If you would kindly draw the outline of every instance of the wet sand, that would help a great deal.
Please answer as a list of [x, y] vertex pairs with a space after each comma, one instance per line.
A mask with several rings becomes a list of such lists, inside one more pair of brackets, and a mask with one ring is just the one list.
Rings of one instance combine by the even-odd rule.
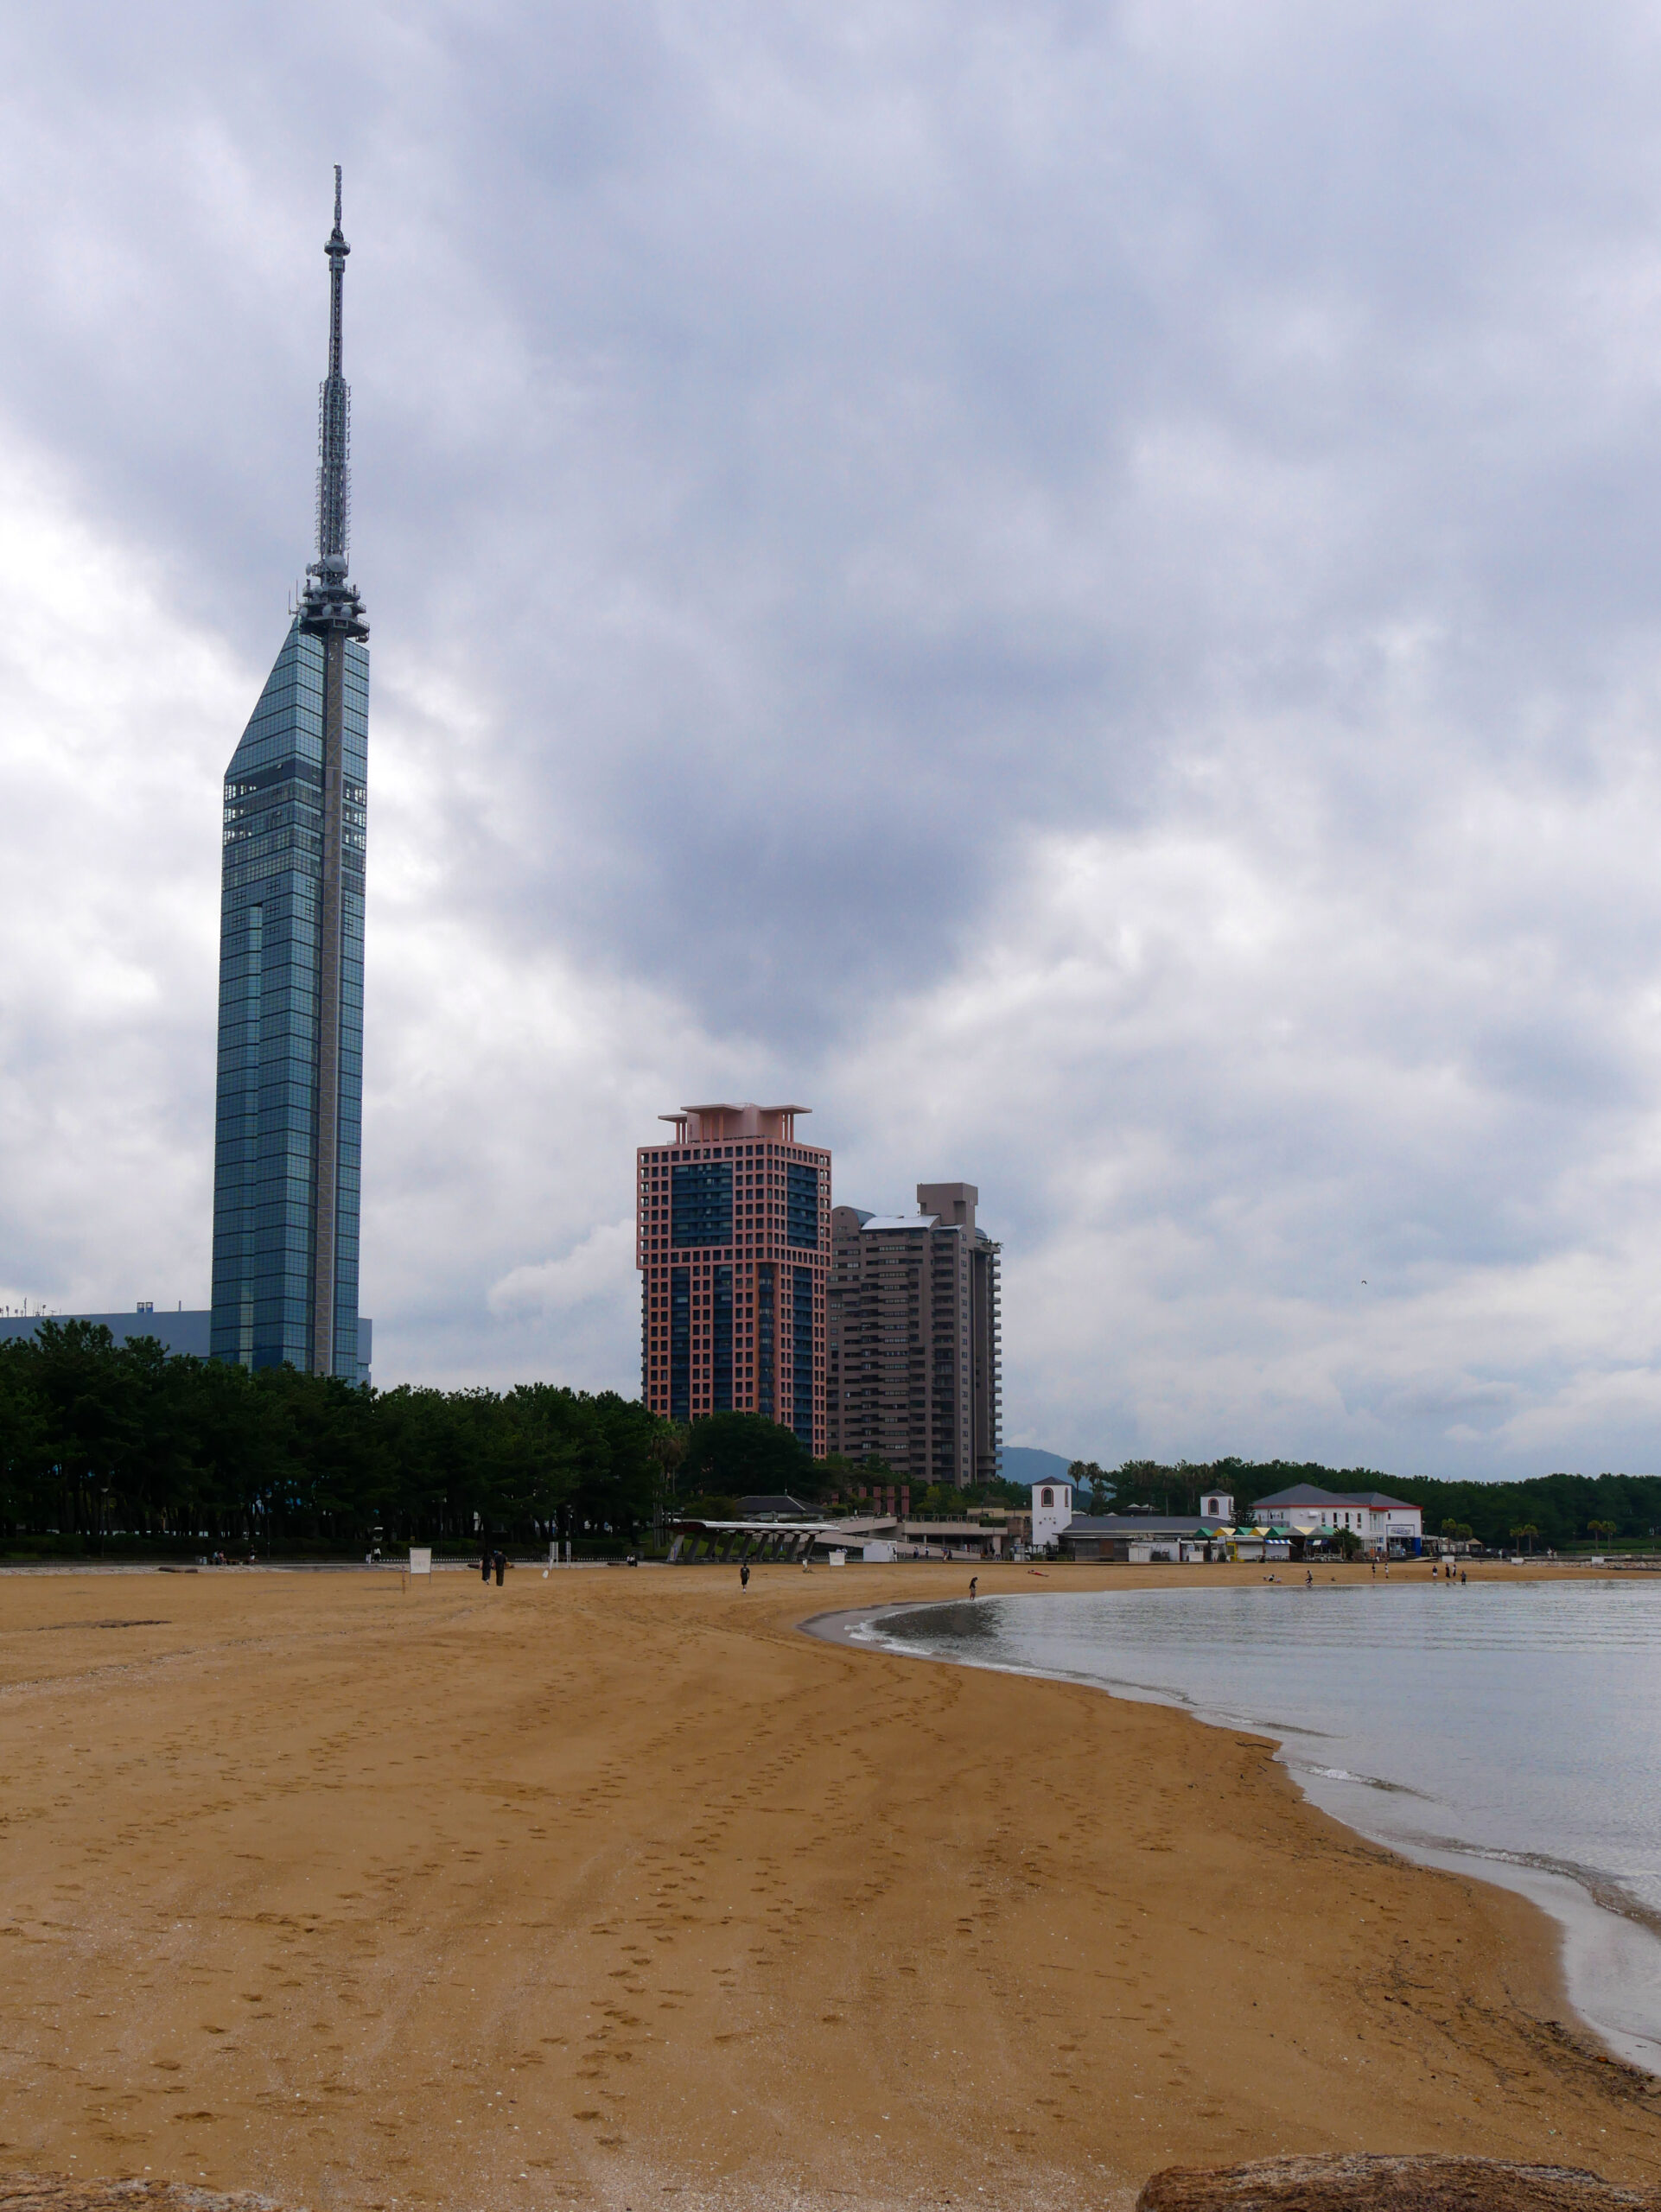
[[[731, 1569], [512, 1572], [501, 1592], [453, 1573], [404, 1589], [397, 1574], [0, 1577], [0, 2170], [144, 2174], [321, 2206], [728, 2203], [1124, 2203], [1152, 2168], [1298, 2151], [1450, 2149], [1588, 2165], [1622, 2181], [1661, 2174], [1661, 2086], [1607, 2060], [1566, 2009], [1554, 1926], [1525, 1901], [1467, 1878], [1407, 1866], [1303, 1803], [1266, 1742], [1071, 1685], [923, 1664], [800, 1634], [798, 1624], [831, 1607], [962, 1594], [966, 1568], [759, 1569], [743, 1596]], [[1131, 1586], [1187, 1573], [1108, 1567], [981, 1570], [981, 1590]]]

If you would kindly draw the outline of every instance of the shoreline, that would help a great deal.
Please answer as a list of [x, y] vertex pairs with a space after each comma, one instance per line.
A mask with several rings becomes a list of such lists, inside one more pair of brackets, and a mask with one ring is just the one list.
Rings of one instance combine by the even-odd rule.
[[[728, 2212], [837, 2201], [841, 2212], [984, 2202], [1021, 2212], [1088, 2201], [1125, 2212], [1150, 2171], [1295, 2152], [1441, 2150], [1587, 2165], [1620, 2181], [1655, 2178], [1661, 2108], [1653, 2081], [1595, 2050], [1567, 2018], [1552, 1923], [1491, 1882], [1414, 1867], [1306, 1802], [1262, 1737], [1037, 1676], [900, 1661], [801, 1631], [811, 1615], [939, 1602], [967, 1577], [937, 1566], [814, 1570], [760, 1566], [742, 1593], [733, 1570], [510, 1576], [503, 1592], [458, 1576], [419, 1587], [380, 1573], [163, 1577], [124, 1609], [103, 1574], [8, 1577], [0, 1594], [0, 1951], [9, 2000], [0, 2051], [0, 2171], [168, 2178], [320, 2209], [637, 2212], [670, 2196]], [[1079, 1568], [1048, 1586], [1123, 1588], [1171, 1571]], [[1016, 1569], [979, 1570], [985, 1594], [1035, 1586]]]
[[[1151, 1702], [1212, 1729], [1249, 1728], [1277, 1744], [1276, 1758], [1307, 1803], [1350, 1828], [1359, 1837], [1422, 1868], [1473, 1877], [1524, 1898], [1546, 1914], [1558, 1931], [1565, 1999], [1580, 2028], [1616, 2056], [1661, 2082], [1661, 2015], [1655, 2015], [1653, 1993], [1647, 2033], [1606, 2016], [1622, 1990], [1641, 1981], [1651, 1993], [1661, 1989], [1661, 1961], [1651, 1957], [1647, 1975], [1638, 1960], [1617, 1955], [1615, 1938], [1625, 1929], [1636, 1928], [1642, 1942], [1661, 1952], [1661, 1917], [1599, 1870], [1537, 1852], [1523, 1852], [1436, 1837], [1410, 1838], [1352, 1817], [1352, 1795], [1298, 1758], [1282, 1724], [1210, 1707], [1181, 1692], [1105, 1679], [1079, 1684], [1124, 1702]], [[881, 1629], [883, 1621], [962, 1601], [941, 1598], [815, 1615], [799, 1624], [804, 1632], [857, 1649], [883, 1649], [896, 1656], [996, 1672], [1032, 1680], [1078, 1682], [1076, 1676], [1050, 1675], [1035, 1667], [941, 1650], [870, 1643], [860, 1631]], [[1040, 1598], [1060, 1592], [1005, 1592], [997, 1595]]]

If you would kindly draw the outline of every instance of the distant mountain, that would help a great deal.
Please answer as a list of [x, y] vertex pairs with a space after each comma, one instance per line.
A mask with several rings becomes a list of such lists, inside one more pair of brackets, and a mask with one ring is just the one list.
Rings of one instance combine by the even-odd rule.
[[1071, 1462], [1066, 1456], [1035, 1447], [1005, 1446], [1002, 1450], [1002, 1479], [1019, 1484], [1026, 1484], [1065, 1478]]

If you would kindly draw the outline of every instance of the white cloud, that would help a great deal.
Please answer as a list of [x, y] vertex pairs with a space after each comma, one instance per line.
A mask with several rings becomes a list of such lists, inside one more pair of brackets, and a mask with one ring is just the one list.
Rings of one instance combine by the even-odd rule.
[[0, 855], [10, 916], [0, 999], [0, 1177], [12, 1292], [89, 1305], [207, 1293], [219, 778], [280, 637], [287, 584], [304, 561], [329, 163], [346, 161], [360, 575], [374, 621], [364, 1286], [381, 1380], [634, 1382], [637, 1328], [622, 1237], [635, 1143], [697, 1093], [808, 1096], [846, 1198], [903, 1204], [918, 1179], [967, 1175], [1006, 1251], [1010, 1434], [1098, 1457], [1239, 1448], [1474, 1471], [1653, 1462], [1661, 1316], [1657, 511], [1661, 505], [1661, 210], [1651, 143], [1661, 55], [1634, 5], [1546, 19], [1492, 5], [1371, 10], [922, 4], [814, 17], [752, 6], [388, 10], [115, 10], [84, 0], [9, 32], [0, 179], [16, 253], [0, 364]]
[[205, 1301], [208, 1274], [216, 950], [219, 750], [251, 681], [220, 639], [170, 605], [163, 578], [143, 550], [96, 528], [54, 473], [0, 432], [0, 727], [5, 733], [0, 853], [7, 950], [0, 976], [0, 1126], [6, 1304], [32, 1296], [60, 1307]]
[[618, 1223], [596, 1227], [562, 1258], [515, 1268], [491, 1287], [487, 1302], [493, 1313], [517, 1317], [530, 1314], [563, 1313], [577, 1306], [599, 1303], [626, 1317], [638, 1300], [638, 1281], [634, 1262], [634, 1229], [632, 1217]]

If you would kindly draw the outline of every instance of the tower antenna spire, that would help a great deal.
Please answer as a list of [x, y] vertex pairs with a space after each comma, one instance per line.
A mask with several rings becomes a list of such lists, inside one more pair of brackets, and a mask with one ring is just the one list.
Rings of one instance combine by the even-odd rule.
[[334, 227], [324, 248], [330, 271], [330, 316], [328, 375], [320, 388], [316, 558], [309, 567], [302, 616], [302, 626], [316, 633], [338, 629], [360, 638], [368, 635], [360, 599], [347, 580], [350, 522], [350, 391], [343, 375], [343, 296], [345, 262], [351, 250], [342, 231], [342, 170], [334, 166]]

